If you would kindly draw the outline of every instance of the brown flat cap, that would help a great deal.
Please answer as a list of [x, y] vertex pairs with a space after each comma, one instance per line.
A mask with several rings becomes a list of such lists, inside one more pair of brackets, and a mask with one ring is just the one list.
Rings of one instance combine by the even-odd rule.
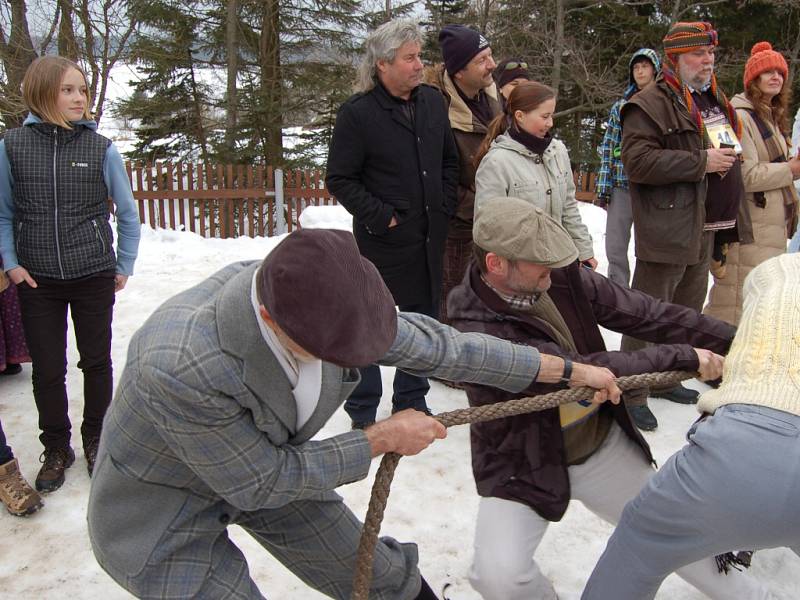
[[569, 265], [578, 258], [578, 251], [571, 237], [558, 222], [529, 202], [512, 197], [496, 197], [481, 203], [476, 212], [473, 228], [473, 240], [480, 248], [511, 260], [521, 260], [552, 268], [559, 268]]
[[393, 298], [374, 265], [360, 254], [353, 235], [346, 231], [326, 229], [301, 229], [290, 234], [264, 259], [257, 277], [259, 298], [277, 324], [291, 339], [316, 357], [343, 367], [363, 367], [378, 360], [386, 353], [395, 339], [397, 330], [397, 315]]

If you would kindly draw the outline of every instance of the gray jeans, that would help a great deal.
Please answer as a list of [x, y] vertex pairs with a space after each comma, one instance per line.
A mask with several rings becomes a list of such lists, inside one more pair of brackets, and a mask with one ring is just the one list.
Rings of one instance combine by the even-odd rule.
[[630, 193], [628, 189], [614, 187], [607, 209], [607, 219], [605, 245], [608, 262], [608, 278], [616, 283], [625, 287], [630, 287], [630, 268], [628, 252], [633, 221]]
[[[732, 404], [718, 409], [714, 415], [694, 425], [687, 435], [689, 443], [671, 457], [635, 498], [627, 504], [618, 525], [585, 588], [581, 600], [651, 600], [668, 574], [702, 557], [735, 550], [788, 547], [800, 555], [800, 479], [796, 476], [800, 463], [800, 416], [769, 408], [742, 404]], [[765, 590], [743, 591], [743, 598], [765, 598]]]

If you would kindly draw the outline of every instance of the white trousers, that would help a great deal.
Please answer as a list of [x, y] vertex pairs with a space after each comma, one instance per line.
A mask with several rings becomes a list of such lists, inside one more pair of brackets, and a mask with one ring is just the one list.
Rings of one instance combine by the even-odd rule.
[[[486, 600], [556, 600], [556, 594], [551, 582], [542, 574], [533, 557], [549, 523], [529, 507], [520, 503], [497, 498], [485, 497], [480, 499], [474, 546], [474, 557], [469, 577], [472, 585]], [[614, 424], [602, 446], [584, 464], [568, 467], [572, 499], [579, 500], [591, 511], [607, 522], [616, 525], [627, 502], [634, 498], [655, 472], [647, 463], [639, 447], [626, 436], [620, 427]], [[761, 600], [769, 597], [765, 588], [748, 574], [735, 571], [726, 575], [719, 574], [713, 556], [682, 567], [677, 574], [712, 599], [727, 600]]]

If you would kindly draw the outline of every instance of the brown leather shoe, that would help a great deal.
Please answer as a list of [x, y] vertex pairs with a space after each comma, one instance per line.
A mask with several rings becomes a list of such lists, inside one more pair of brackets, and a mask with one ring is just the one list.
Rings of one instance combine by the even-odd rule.
[[68, 446], [64, 447], [46, 448], [40, 457], [40, 460], [43, 464], [38, 474], [35, 483], [36, 490], [46, 493], [52, 492], [61, 487], [65, 480], [64, 471], [74, 463], [75, 457], [73, 450]]
[[33, 513], [43, 506], [42, 498], [26, 481], [19, 470], [17, 459], [12, 460], [0, 466], [0, 499], [9, 513], [15, 516], [25, 516]]

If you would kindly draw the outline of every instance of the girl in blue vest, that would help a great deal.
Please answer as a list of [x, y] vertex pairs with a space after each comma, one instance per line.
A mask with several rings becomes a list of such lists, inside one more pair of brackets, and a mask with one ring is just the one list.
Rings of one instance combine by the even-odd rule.
[[[84, 382], [84, 407], [81, 434], [88, 470], [91, 476], [104, 417], [112, 396], [111, 325], [115, 293], [123, 289], [132, 271], [138, 248], [140, 226], [131, 188], [121, 157], [111, 141], [96, 133], [96, 123], [89, 112], [90, 102], [86, 76], [74, 62], [60, 57], [42, 57], [31, 63], [22, 83], [23, 99], [30, 112], [22, 127], [7, 131], [0, 145], [0, 252], [6, 272], [19, 291], [25, 335], [32, 360], [33, 390], [39, 416], [40, 439], [44, 447], [35, 487], [41, 492], [53, 492], [64, 483], [64, 471], [74, 462], [65, 378], [66, 370], [67, 311], [71, 314]], [[109, 196], [114, 201], [118, 242], [115, 252], [109, 217]]]

